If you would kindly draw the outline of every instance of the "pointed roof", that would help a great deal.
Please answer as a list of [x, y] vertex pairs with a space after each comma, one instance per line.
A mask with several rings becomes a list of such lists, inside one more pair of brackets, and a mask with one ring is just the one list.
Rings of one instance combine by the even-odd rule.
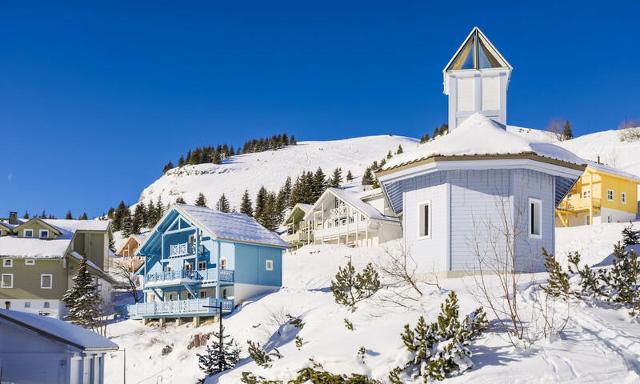
[[[313, 207], [314, 210], [320, 207], [322, 202], [326, 197], [327, 195], [331, 194], [343, 201], [368, 218], [373, 220], [392, 221], [398, 221], [398, 218], [385, 215], [371, 205], [361, 200], [359, 193], [339, 188], [327, 188], [321, 196], [316, 202]], [[305, 219], [310, 220], [312, 219], [313, 209], [305, 215]]]
[[474, 27], [470, 33], [445, 67], [444, 71], [470, 69], [505, 68], [511, 70], [512, 66], [508, 62], [478, 27]]

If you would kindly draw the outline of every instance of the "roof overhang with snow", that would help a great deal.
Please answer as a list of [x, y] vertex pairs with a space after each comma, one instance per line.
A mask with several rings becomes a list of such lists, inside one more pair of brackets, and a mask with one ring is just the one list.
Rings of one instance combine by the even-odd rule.
[[359, 198], [358, 194], [337, 188], [328, 188], [315, 203], [310, 211], [304, 217], [305, 220], [312, 220], [314, 212], [322, 208], [323, 201], [327, 199], [330, 195], [341, 200], [355, 210], [370, 220], [391, 221], [398, 221], [398, 218], [385, 215], [369, 204], [363, 201]]

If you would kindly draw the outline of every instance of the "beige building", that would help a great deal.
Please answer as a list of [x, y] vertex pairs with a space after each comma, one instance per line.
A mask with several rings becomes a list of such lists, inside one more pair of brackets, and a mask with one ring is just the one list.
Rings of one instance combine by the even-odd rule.
[[116, 262], [120, 263], [126, 266], [129, 272], [135, 272], [141, 267], [144, 262], [144, 258], [136, 255], [137, 250], [144, 242], [148, 236], [149, 233], [145, 233], [141, 234], [135, 234], [128, 237], [115, 253], [117, 257]]
[[61, 300], [66, 290], [73, 285], [72, 279], [82, 258], [87, 258], [90, 271], [95, 275], [105, 304], [110, 304], [113, 280], [106, 272], [109, 266], [109, 242], [110, 222], [94, 220], [61, 220], [36, 218], [26, 221], [16, 220], [13, 213], [9, 220], [2, 222], [3, 234], [0, 238], [0, 306], [4, 308], [59, 317], [65, 316], [66, 310]]

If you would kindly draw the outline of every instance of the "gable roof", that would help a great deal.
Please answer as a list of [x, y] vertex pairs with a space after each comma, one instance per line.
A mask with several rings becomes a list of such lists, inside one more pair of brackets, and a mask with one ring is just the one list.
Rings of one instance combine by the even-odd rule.
[[474, 27], [447, 64], [443, 71], [467, 69], [506, 68], [510, 70], [513, 68], [510, 64], [491, 42], [481, 30], [477, 26]]
[[13, 232], [14, 226], [5, 222], [1, 221], [0, 222], [0, 227], [1, 227], [7, 231], [9, 232]]
[[58, 235], [65, 237], [71, 238], [73, 233], [67, 233], [62, 229], [51, 224], [45, 219], [35, 217], [24, 222], [14, 228], [14, 230], [17, 232], [24, 226], [28, 225], [34, 222], [40, 223], [42, 225], [52, 231]]
[[535, 142], [517, 134], [507, 131], [503, 125], [479, 113], [475, 113], [461, 123], [456, 129], [445, 135], [419, 145], [416, 149], [393, 157], [377, 173], [386, 174], [404, 166], [424, 160], [435, 158], [449, 157], [463, 160], [467, 157], [497, 156], [504, 155], [534, 155], [538, 157], [560, 161], [566, 166], [579, 168], [585, 165], [586, 161], [568, 150], [547, 142]]
[[298, 203], [294, 205], [294, 206], [287, 214], [284, 219], [282, 223], [285, 224], [289, 221], [294, 213], [299, 210], [300, 211], [304, 214], [303, 218], [313, 207], [313, 205], [311, 204]]
[[95, 220], [53, 219], [43, 219], [44, 222], [61, 230], [72, 233], [79, 230], [84, 231], [107, 231], [110, 225], [110, 220]]
[[337, 197], [370, 219], [374, 220], [393, 221], [398, 221], [398, 218], [385, 215], [369, 204], [362, 201], [359, 193], [337, 188], [328, 188], [315, 203], [312, 210], [305, 215], [305, 219], [310, 220], [314, 210], [321, 205], [322, 200], [329, 194], [331, 194]]
[[30, 238], [24, 238], [13, 236], [2, 236], [0, 239], [0, 257], [33, 258], [63, 258], [71, 242], [71, 238], [48, 239]]
[[600, 172], [606, 173], [623, 178], [628, 179], [637, 183], [640, 183], [640, 178], [638, 176], [621, 170], [607, 165], [591, 161], [587, 161], [587, 165], [588, 167]]
[[87, 351], [111, 351], [119, 349], [118, 345], [106, 338], [83, 328], [54, 318], [28, 313], [4, 309], [0, 309], [0, 318], [54, 340]]

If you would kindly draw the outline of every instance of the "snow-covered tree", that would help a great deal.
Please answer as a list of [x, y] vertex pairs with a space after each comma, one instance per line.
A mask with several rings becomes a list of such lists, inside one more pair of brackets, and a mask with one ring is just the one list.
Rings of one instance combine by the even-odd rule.
[[373, 185], [374, 183], [374, 177], [372, 171], [370, 167], [367, 167], [365, 171], [362, 178], [362, 185]]
[[634, 223], [629, 223], [629, 225], [624, 228], [622, 232], [623, 240], [623, 245], [625, 246], [629, 246], [636, 245], [640, 244], [640, 230], [635, 230], [633, 224]]
[[186, 202], [182, 196], [180, 196], [176, 199], [175, 203], [178, 204], [186, 204]]
[[398, 155], [403, 153], [403, 148], [401, 144], [400, 143], [396, 151], [396, 155], [397, 153]]
[[351, 182], [353, 179], [354, 178], [350, 170], [348, 170], [346, 177], [347, 182]]
[[98, 330], [102, 324], [101, 318], [103, 314], [101, 308], [102, 300], [93, 276], [88, 272], [87, 259], [83, 258], [80, 263], [76, 274], [73, 278], [73, 286], [66, 291], [62, 299], [68, 310], [67, 320], [73, 323], [92, 330]]
[[224, 193], [223, 193], [216, 204], [216, 209], [219, 211], [227, 213], [230, 212], [230, 204]]
[[217, 332], [213, 332], [212, 342], [208, 344], [203, 354], [197, 354], [199, 366], [203, 373], [207, 376], [213, 375], [230, 369], [236, 366], [239, 360], [240, 349], [234, 339], [229, 335], [224, 332], [225, 328], [221, 326], [221, 330]]
[[203, 193], [199, 193], [199, 194], [196, 200], [195, 201], [195, 205], [199, 207], [207, 207], [207, 202], [206, 198]]
[[569, 140], [573, 138], [572, 127], [571, 123], [567, 120], [564, 124], [563, 127], [562, 140]]
[[245, 189], [245, 191], [242, 197], [240, 208], [240, 213], [242, 213], [252, 217], [253, 215], [252, 201], [251, 200], [247, 189]]
[[378, 273], [370, 262], [361, 272], [357, 272], [350, 259], [345, 267], [340, 267], [334, 279], [331, 283], [331, 289], [336, 303], [347, 306], [353, 311], [355, 311], [357, 303], [374, 295], [380, 289], [381, 285]]
[[329, 182], [330, 187], [339, 188], [343, 181], [342, 174], [342, 169], [338, 167], [336, 168], [335, 168]]

